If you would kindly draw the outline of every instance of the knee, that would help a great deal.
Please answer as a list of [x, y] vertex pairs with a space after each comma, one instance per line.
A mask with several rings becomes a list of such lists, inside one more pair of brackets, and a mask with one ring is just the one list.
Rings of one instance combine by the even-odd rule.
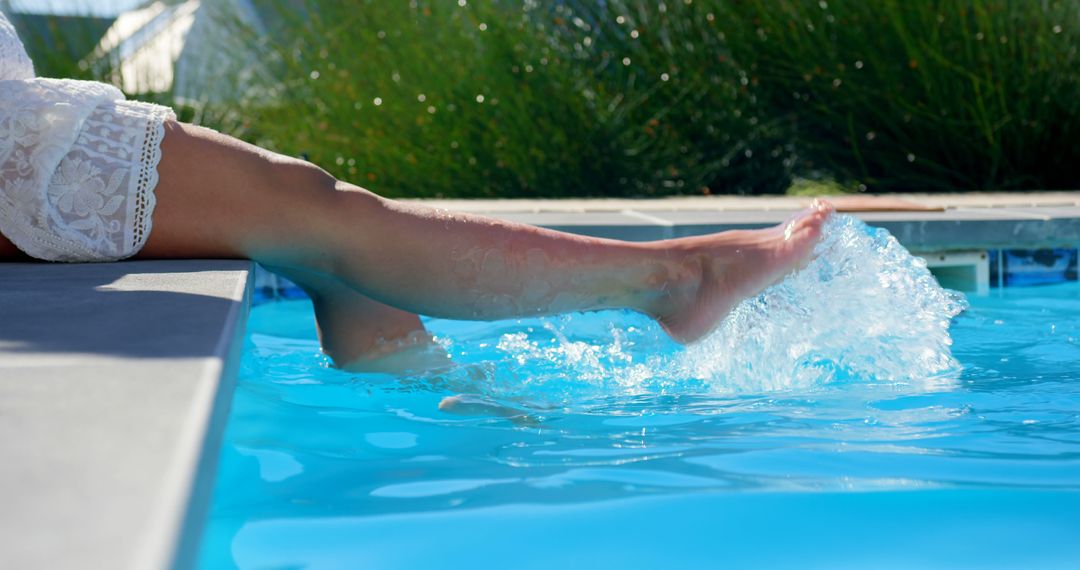
[[268, 158], [269, 167], [262, 170], [269, 184], [275, 187], [282, 188], [293, 191], [298, 189], [309, 192], [329, 193], [334, 191], [338, 184], [337, 179], [323, 169], [312, 163], [297, 159], [276, 155]]
[[339, 180], [315, 164], [297, 159], [277, 156], [271, 160], [271, 167], [263, 171], [269, 182], [275, 187], [305, 200], [321, 204], [333, 212], [340, 213], [349, 212], [355, 214], [358, 208], [368, 209], [381, 206], [384, 202], [382, 198], [372, 192]]

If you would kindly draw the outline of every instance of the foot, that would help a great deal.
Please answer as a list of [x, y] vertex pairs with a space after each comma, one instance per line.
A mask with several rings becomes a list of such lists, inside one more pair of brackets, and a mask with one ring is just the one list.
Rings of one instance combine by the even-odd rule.
[[832, 204], [816, 200], [811, 207], [778, 226], [759, 230], [738, 230], [664, 243], [668, 250], [682, 256], [682, 274], [690, 277], [680, 280], [682, 284], [673, 288], [660, 309], [653, 313], [657, 320], [675, 340], [686, 343], [695, 341], [711, 332], [740, 301], [756, 294], [787, 276], [805, 263], [820, 237], [822, 225], [833, 212]]

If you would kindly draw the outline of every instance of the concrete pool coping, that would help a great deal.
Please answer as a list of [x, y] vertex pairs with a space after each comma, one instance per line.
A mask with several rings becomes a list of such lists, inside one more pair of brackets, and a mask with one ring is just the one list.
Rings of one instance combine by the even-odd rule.
[[139, 261], [118, 264], [68, 265], [22, 263], [0, 265], [0, 452], [3, 457], [0, 480], [0, 568], [142, 568], [189, 567], [213, 484], [213, 468], [231, 394], [246, 317], [251, 263], [244, 261]]
[[[194, 261], [146, 261], [96, 265], [0, 264], [0, 451], [5, 459], [0, 476], [0, 568], [107, 567], [192, 567], [208, 503], [251, 294], [251, 264], [243, 261]], [[587, 234], [638, 240], [776, 223], [804, 204], [806, 199], [776, 198], [687, 198], [640, 201], [606, 200], [512, 201], [428, 201], [435, 206], [480, 213]], [[915, 250], [1080, 245], [1080, 192], [1060, 193], [910, 197], [923, 204], [947, 206], [945, 212], [882, 212], [858, 214], [864, 220], [887, 228]]]
[[[616, 199], [519, 200], [423, 200], [426, 204], [451, 210], [482, 214], [581, 234], [639, 241], [671, 238], [741, 228], [764, 227], [778, 223], [810, 203], [811, 197], [679, 197], [644, 200]], [[862, 212], [854, 214], [868, 223], [887, 229], [912, 251], [927, 251], [1009, 247], [1074, 247], [1080, 244], [1080, 192], [1041, 192], [1037, 193], [915, 194], [892, 195], [917, 204], [940, 208], [944, 211], [896, 211]]]

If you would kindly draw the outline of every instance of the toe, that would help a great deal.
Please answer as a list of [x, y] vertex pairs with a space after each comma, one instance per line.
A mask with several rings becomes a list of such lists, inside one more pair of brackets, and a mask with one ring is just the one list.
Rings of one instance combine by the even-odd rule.
[[819, 198], [815, 198], [812, 202], [810, 208], [816, 212], [827, 215], [835, 212], [835, 205], [827, 199]]
[[836, 211], [831, 203], [825, 200], [815, 199], [814, 203], [798, 221], [800, 228], [811, 228], [815, 231], [819, 231], [821, 227], [830, 217]]

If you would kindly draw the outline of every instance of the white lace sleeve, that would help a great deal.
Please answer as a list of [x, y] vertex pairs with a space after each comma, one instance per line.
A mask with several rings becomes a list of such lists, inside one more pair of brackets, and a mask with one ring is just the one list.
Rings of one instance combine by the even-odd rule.
[[0, 80], [23, 79], [29, 79], [35, 76], [33, 65], [16, 33], [15, 29], [5, 15], [0, 10]]

